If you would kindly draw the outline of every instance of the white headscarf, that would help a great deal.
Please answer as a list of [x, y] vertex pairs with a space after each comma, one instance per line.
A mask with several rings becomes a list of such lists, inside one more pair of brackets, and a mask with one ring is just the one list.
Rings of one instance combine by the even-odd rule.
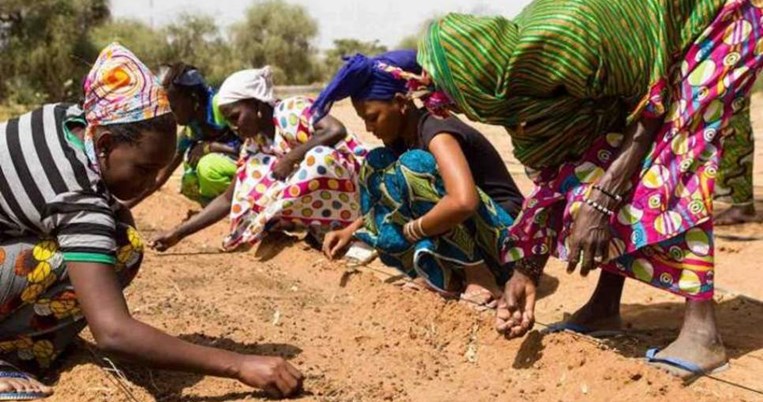
[[250, 99], [254, 99], [274, 106], [276, 100], [273, 91], [272, 73], [270, 65], [259, 69], [249, 69], [236, 72], [229, 76], [223, 83], [219, 89], [217, 96], [218, 105], [222, 105], [234, 103], [241, 100]]

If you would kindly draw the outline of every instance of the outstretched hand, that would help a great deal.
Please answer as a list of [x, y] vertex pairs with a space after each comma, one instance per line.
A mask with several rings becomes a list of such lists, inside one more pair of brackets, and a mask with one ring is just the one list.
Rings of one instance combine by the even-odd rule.
[[175, 245], [181, 240], [179, 236], [173, 231], [163, 232], [156, 236], [149, 242], [149, 246], [153, 249], [157, 251], [163, 252], [167, 250]]
[[280, 357], [252, 356], [247, 356], [239, 363], [238, 372], [238, 379], [244, 384], [264, 390], [271, 398], [286, 398], [294, 396], [301, 392], [303, 387], [303, 376], [301, 372], [287, 361]]

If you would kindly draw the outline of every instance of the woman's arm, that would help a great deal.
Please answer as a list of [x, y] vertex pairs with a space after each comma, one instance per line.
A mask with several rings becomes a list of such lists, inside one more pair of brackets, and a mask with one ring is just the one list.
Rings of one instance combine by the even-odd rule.
[[98, 347], [105, 352], [149, 365], [156, 368], [198, 373], [229, 378], [235, 378], [251, 386], [262, 388], [276, 396], [289, 396], [298, 391], [301, 385], [301, 374], [287, 362], [259, 356], [249, 356], [214, 348], [197, 345], [178, 339], [133, 318], [130, 314], [112, 266], [95, 263], [72, 262], [68, 264], [68, 272], [80, 306]]
[[220, 153], [232, 156], [233, 157], [238, 157], [239, 155], [236, 149], [229, 145], [223, 143], [215, 142], [211, 142], [209, 145], [209, 152], [214, 153]]
[[346, 129], [343, 124], [333, 117], [328, 115], [314, 124], [314, 134], [306, 143], [296, 147], [289, 153], [291, 159], [298, 163], [303, 160], [306, 153], [311, 149], [317, 146], [323, 146], [334, 147], [337, 143], [345, 138], [347, 134]]
[[[522, 336], [533, 327], [536, 288], [545, 266], [548, 256], [530, 256], [517, 262], [514, 267], [516, 272], [506, 284], [504, 295], [499, 303], [496, 316], [496, 329], [510, 338]], [[662, 120], [644, 118], [626, 127], [621, 151], [597, 184], [609, 193], [622, 196], [628, 188], [629, 182], [638, 171], [662, 123]], [[596, 263], [607, 261], [610, 237], [609, 217], [587, 204], [583, 204], [575, 219], [570, 237], [570, 248], [568, 272], [574, 271], [582, 255], [581, 275], [586, 276]], [[595, 190], [590, 193], [590, 199], [614, 212], [619, 205], [615, 200], [599, 191]]]
[[651, 147], [655, 137], [659, 129], [663, 123], [662, 119], [641, 118], [630, 125], [624, 132], [624, 138], [621, 152], [615, 159], [607, 170], [603, 177], [599, 180], [598, 185], [610, 192], [621, 195], [628, 189], [628, 185], [632, 178], [640, 169], [644, 158]]
[[159, 251], [165, 251], [173, 246], [186, 237], [204, 229], [218, 222], [228, 216], [236, 184], [234, 179], [224, 193], [218, 196], [199, 213], [170, 231], [160, 234], [153, 239], [151, 243], [152, 247]]
[[453, 135], [446, 133], [441, 133], [434, 136], [428, 145], [429, 150], [435, 157], [439, 172], [443, 180], [446, 192], [445, 196], [426, 214], [421, 219], [421, 227], [427, 236], [439, 235], [448, 231], [473, 215], [479, 206], [479, 195], [469, 165], [458, 141]]
[[314, 124], [314, 133], [310, 139], [304, 144], [294, 147], [291, 151], [278, 161], [273, 170], [276, 179], [283, 180], [293, 172], [295, 165], [299, 164], [304, 158], [307, 152], [317, 146], [323, 146], [334, 147], [337, 143], [345, 138], [347, 134], [345, 127], [336, 119], [329, 115]]
[[[662, 119], [642, 118], [627, 127], [624, 133], [623, 145], [620, 152], [597, 184], [601, 188], [609, 194], [623, 196], [625, 191], [629, 189], [629, 184], [633, 176], [637, 174], [642, 165], [644, 157], [651, 147], [657, 132], [663, 123]], [[594, 266], [594, 259], [607, 262], [610, 236], [609, 227], [609, 217], [587, 204], [583, 204], [577, 215], [571, 236], [568, 272], [572, 272], [582, 257], [581, 275], [586, 275]], [[620, 207], [619, 202], [601, 191], [593, 189], [588, 199], [612, 211], [616, 211]]]

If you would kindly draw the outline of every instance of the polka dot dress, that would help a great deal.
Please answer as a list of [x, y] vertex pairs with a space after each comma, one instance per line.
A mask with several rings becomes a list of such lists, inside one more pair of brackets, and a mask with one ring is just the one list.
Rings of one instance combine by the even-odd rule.
[[310, 149], [291, 175], [283, 181], [275, 179], [272, 174], [272, 170], [280, 158], [286, 155], [295, 147], [308, 142], [314, 133], [309, 111], [312, 100], [301, 97], [294, 97], [278, 102], [274, 111], [275, 137], [271, 140], [262, 137], [249, 141], [242, 154], [236, 178], [236, 187], [231, 208], [231, 232], [224, 242], [224, 248], [232, 249], [243, 243], [255, 243], [262, 239], [268, 229], [281, 222], [318, 233], [346, 226], [359, 217], [359, 209], [357, 177], [366, 150], [351, 133], [334, 147], [318, 146]]

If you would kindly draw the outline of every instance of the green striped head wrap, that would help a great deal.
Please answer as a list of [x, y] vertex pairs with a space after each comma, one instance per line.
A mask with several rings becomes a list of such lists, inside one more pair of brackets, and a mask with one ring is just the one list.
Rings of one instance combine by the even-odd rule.
[[511, 55], [518, 40], [518, 30], [516, 24], [502, 17], [485, 17], [452, 13], [432, 23], [427, 32], [419, 41], [418, 62], [431, 77], [438, 88], [445, 91], [460, 111], [473, 120], [491, 124], [504, 125], [516, 125], [516, 117], [509, 115], [505, 109]]

